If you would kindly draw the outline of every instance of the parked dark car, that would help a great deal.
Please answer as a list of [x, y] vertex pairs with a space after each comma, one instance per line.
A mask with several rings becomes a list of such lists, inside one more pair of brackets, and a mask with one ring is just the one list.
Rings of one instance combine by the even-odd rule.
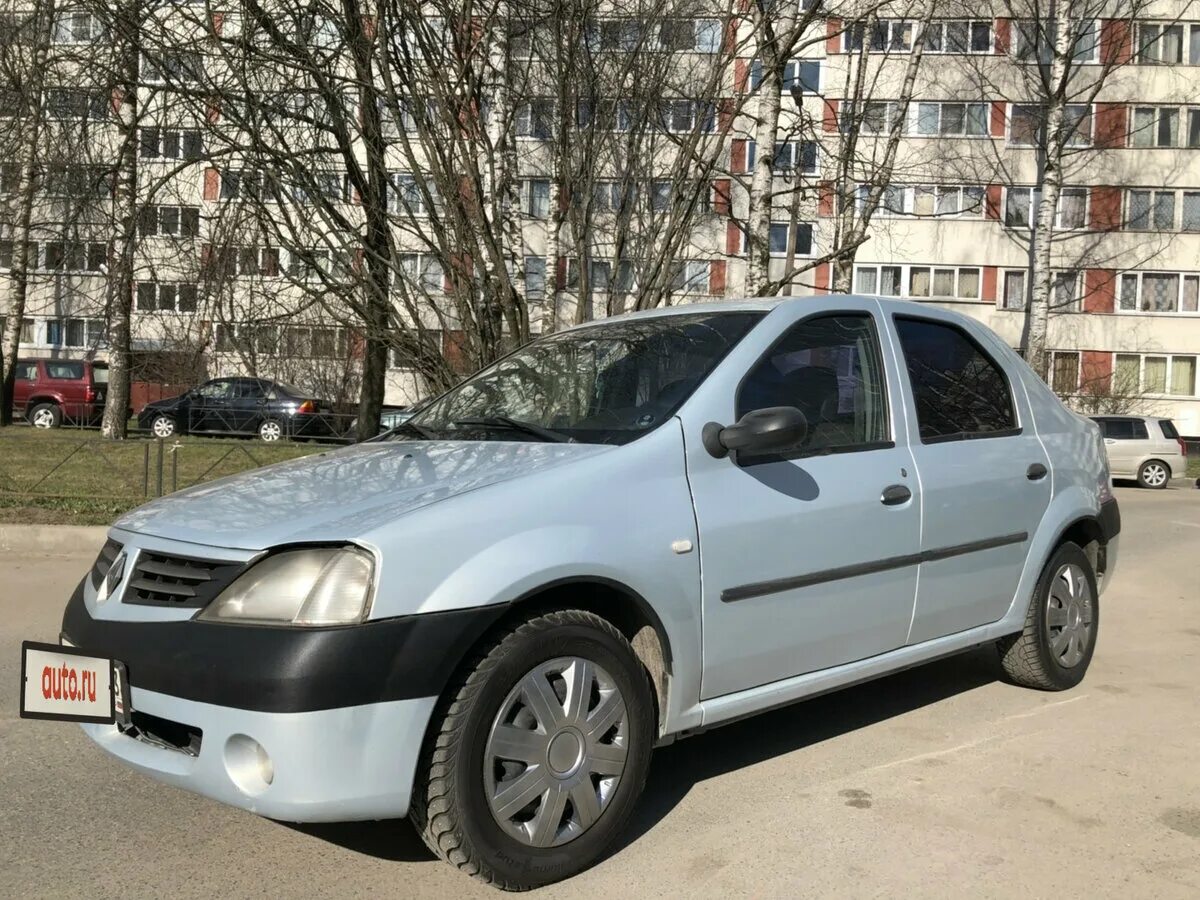
[[325, 437], [335, 433], [333, 413], [329, 403], [293, 386], [258, 378], [235, 377], [214, 379], [181, 395], [147, 404], [138, 415], [138, 426], [163, 439], [180, 433], [256, 435], [264, 441], [275, 441], [285, 437]]
[[33, 426], [41, 428], [55, 428], [66, 422], [73, 424], [94, 424], [102, 416], [108, 380], [108, 367], [105, 363], [80, 360], [27, 359], [18, 361], [16, 366], [13, 408], [14, 417], [23, 415]]

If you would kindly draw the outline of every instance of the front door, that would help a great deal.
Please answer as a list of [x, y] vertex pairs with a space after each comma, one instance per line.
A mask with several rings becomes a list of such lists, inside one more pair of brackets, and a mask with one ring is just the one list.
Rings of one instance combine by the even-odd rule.
[[1019, 382], [1011, 383], [990, 349], [958, 323], [931, 316], [895, 316], [894, 324], [914, 402], [908, 405], [912, 448], [923, 491], [922, 554], [917, 601], [909, 642], [914, 644], [1000, 620], [1011, 607], [1031, 541], [1048, 506], [1053, 486], [1049, 460], [1036, 432], [1028, 400]]
[[228, 431], [226, 424], [229, 414], [232, 390], [232, 383], [230, 379], [217, 379], [208, 382], [200, 387], [192, 396], [188, 414], [189, 430], [199, 432]]
[[[688, 471], [697, 517], [702, 574], [704, 672], [701, 695], [707, 699], [882, 653], [905, 644], [915, 597], [921, 498], [901, 416], [888, 396], [894, 396], [899, 375], [879, 338], [878, 304], [847, 297], [844, 312], [814, 314], [798, 320], [796, 307], [776, 309], [746, 340], [686, 408], [684, 419]], [[788, 452], [764, 457], [736, 453], [713, 459], [700, 443], [702, 427], [709, 418], [725, 425], [751, 410], [790, 405], [803, 411], [810, 426], [805, 440]]]

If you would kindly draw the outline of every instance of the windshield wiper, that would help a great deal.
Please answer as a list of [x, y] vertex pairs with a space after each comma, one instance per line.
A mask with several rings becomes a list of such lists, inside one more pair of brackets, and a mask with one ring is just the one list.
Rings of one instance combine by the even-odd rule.
[[404, 430], [407, 430], [424, 440], [436, 440], [437, 436], [433, 431], [411, 421], [406, 421], [370, 440], [381, 440], [389, 438]]
[[561, 432], [546, 428], [536, 424], [519, 420], [506, 416], [489, 416], [485, 417], [470, 417], [457, 420], [452, 423], [457, 426], [478, 426], [496, 428], [505, 428], [525, 433], [539, 438], [548, 442], [575, 442], [573, 438]]

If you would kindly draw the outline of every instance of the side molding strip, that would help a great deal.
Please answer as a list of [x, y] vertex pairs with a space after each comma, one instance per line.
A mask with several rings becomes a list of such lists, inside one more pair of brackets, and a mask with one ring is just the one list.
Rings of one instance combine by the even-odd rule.
[[1028, 538], [1028, 532], [1021, 532], [923, 551], [919, 553], [890, 557], [869, 562], [822, 570], [808, 574], [736, 586], [722, 591], [720, 600], [727, 603], [813, 586], [828, 582], [850, 578], [947, 559], [958, 556], [1025, 542]]

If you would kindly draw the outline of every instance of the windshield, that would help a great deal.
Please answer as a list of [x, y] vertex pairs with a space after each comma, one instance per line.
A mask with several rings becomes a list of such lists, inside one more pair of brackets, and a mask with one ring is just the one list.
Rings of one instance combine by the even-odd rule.
[[423, 408], [396, 436], [399, 440], [413, 436], [506, 440], [568, 440], [586, 443], [624, 444], [651, 430], [671, 416], [715, 366], [763, 315], [757, 311], [673, 315], [613, 322], [537, 339]]

